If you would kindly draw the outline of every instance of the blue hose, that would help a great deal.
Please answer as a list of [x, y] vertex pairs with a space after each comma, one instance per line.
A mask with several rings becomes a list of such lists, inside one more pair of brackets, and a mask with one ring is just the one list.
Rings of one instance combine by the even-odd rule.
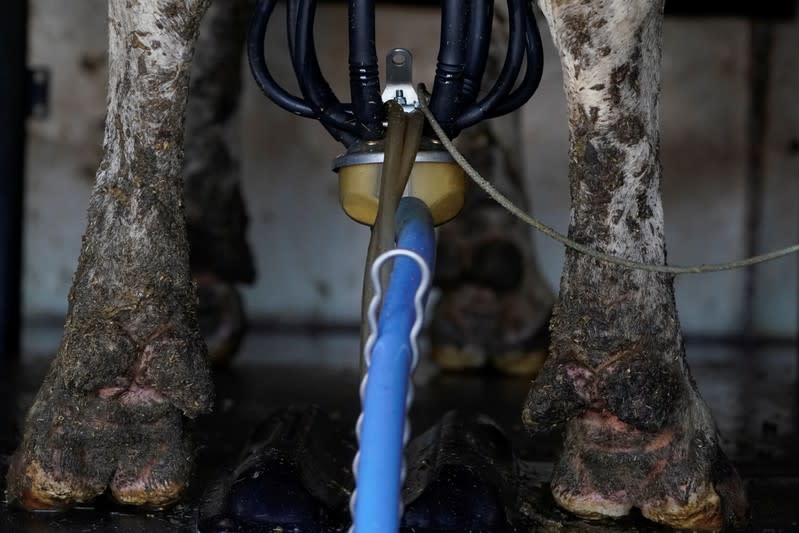
[[[401, 491], [404, 474], [404, 446], [407, 439], [406, 410], [408, 406], [411, 374], [414, 366], [415, 344], [412, 334], [418, 318], [415, 303], [415, 296], [423, 281], [422, 272], [416, 260], [400, 255], [395, 260], [379, 318], [376, 339], [372, 345], [367, 377], [362, 385], [363, 412], [359, 421], [360, 451], [355, 465], [357, 489], [354, 498], [354, 532], [359, 533], [388, 533], [398, 531], [401, 514]], [[407, 197], [401, 200], [397, 212], [397, 249], [413, 251], [422, 258], [432, 273], [435, 257], [435, 236], [432, 218], [428, 207], [417, 198]], [[425, 287], [421, 302], [425, 302], [430, 288]]]

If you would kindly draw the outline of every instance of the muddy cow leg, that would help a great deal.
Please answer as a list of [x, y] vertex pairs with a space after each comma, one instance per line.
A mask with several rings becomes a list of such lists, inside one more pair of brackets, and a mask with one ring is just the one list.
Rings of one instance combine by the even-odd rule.
[[191, 470], [192, 452], [183, 429], [183, 416], [192, 417], [210, 408], [212, 395], [204, 345], [199, 333], [195, 311], [196, 297], [190, 274], [182, 201], [183, 126], [193, 45], [207, 0], [109, 0], [109, 94], [103, 157], [90, 198], [88, 224], [69, 298], [69, 309], [61, 346], [26, 418], [23, 440], [12, 459], [8, 475], [8, 495], [28, 509], [61, 508], [92, 499], [109, 488], [116, 499], [123, 503], [160, 507], [177, 500], [185, 487]]
[[[554, 300], [552, 292], [538, 269], [529, 227], [511, 215], [469, 181], [464, 210], [455, 220], [441, 227], [437, 257], [436, 285], [441, 288], [441, 298], [436, 306], [431, 334], [433, 359], [444, 369], [464, 369], [481, 367], [489, 363], [503, 372], [514, 374], [533, 374], [540, 368], [546, 355], [549, 314]], [[527, 206], [520, 141], [520, 114], [514, 114], [482, 123], [463, 132], [459, 144], [465, 155], [480, 172], [491, 179], [495, 187], [522, 206]], [[496, 2], [493, 40], [486, 73], [487, 80], [497, 77], [504, 60], [507, 37], [507, 7], [505, 2]]]
[[[676, 310], [671, 277], [623, 269], [568, 251], [561, 281], [560, 296], [553, 315], [550, 356], [530, 390], [523, 416], [527, 427], [538, 432], [566, 422], [565, 443], [550, 484], [557, 503], [583, 517], [621, 516], [637, 506], [647, 518], [675, 527], [708, 530], [745, 520], [746, 504], [740, 479], [722, 452], [714, 422], [688, 371]], [[663, 0], [576, 2], [540, 0], [560, 54], [568, 103], [570, 135], [571, 238], [608, 253], [652, 264], [666, 261], [660, 189], [658, 110], [662, 13]]]
[[234, 118], [241, 95], [243, 47], [248, 18], [252, 10], [252, 0], [214, 0], [208, 10], [201, 25], [192, 67], [190, 94], [187, 108], [184, 177], [187, 230], [190, 248], [191, 270], [198, 285], [200, 327], [208, 345], [210, 362], [223, 365], [235, 354], [245, 329], [244, 312], [240, 296], [234, 284], [253, 282], [255, 277], [253, 258], [246, 240], [247, 216], [241, 192], [239, 155], [231, 145], [231, 139], [235, 139]]

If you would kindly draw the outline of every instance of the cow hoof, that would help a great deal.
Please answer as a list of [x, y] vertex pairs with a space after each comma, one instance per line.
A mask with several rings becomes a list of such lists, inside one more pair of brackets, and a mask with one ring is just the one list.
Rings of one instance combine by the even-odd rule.
[[438, 367], [444, 371], [455, 372], [481, 369], [485, 367], [487, 362], [487, 354], [481, 348], [474, 346], [465, 346], [461, 347], [450, 344], [440, 344], [434, 344], [431, 348], [431, 358]]
[[127, 330], [110, 321], [97, 328], [98, 322], [68, 321], [61, 350], [52, 363], [27, 417], [22, 441], [11, 459], [7, 476], [8, 500], [28, 510], [65, 509], [77, 504], [86, 503], [107, 492], [121, 504], [158, 509], [174, 504], [186, 490], [193, 465], [193, 450], [184, 429], [184, 417], [193, 418], [209, 409], [212, 403], [211, 381], [206, 364], [205, 349], [199, 334], [193, 332], [191, 317], [173, 314], [176, 321], [155, 327], [164, 321], [154, 312], [128, 317]]
[[239, 349], [247, 328], [245, 312], [240, 293], [234, 284], [219, 280], [211, 276], [194, 276], [197, 284], [199, 301], [198, 314], [201, 332], [207, 344], [209, 361], [214, 368], [223, 368], [228, 366], [238, 353]]
[[546, 359], [549, 340], [548, 326], [549, 320], [545, 320], [534, 329], [527, 329], [527, 323], [535, 323], [536, 317], [546, 314], [531, 308], [528, 299], [521, 293], [500, 294], [489, 288], [472, 285], [463, 286], [444, 292], [435, 309], [431, 334], [431, 359], [444, 371], [473, 371], [491, 368], [504, 375], [517, 376], [536, 376]]
[[538, 374], [543, 365], [548, 353], [546, 349], [526, 352], [518, 351], [511, 351], [490, 357], [478, 347], [472, 346], [461, 347], [450, 344], [436, 344], [431, 347], [431, 358], [442, 371], [449, 372], [462, 372], [486, 369], [489, 365], [500, 373], [509, 376], [528, 376], [533, 377]]
[[548, 353], [545, 347], [538, 350], [524, 351], [510, 351], [492, 358], [492, 363], [493, 367], [503, 374], [517, 376], [534, 376], [538, 374], [544, 363]]
[[174, 441], [163, 439], [152, 441], [148, 449], [126, 454], [118, 461], [117, 469], [110, 483], [110, 488], [113, 498], [120, 503], [150, 509], [158, 510], [166, 508], [179, 501], [188, 485], [187, 481], [191, 473], [191, 461], [187, 459], [194, 455], [187, 439], [179, 438]]
[[570, 425], [563, 453], [555, 467], [551, 487], [554, 499], [560, 506], [585, 519], [615, 518], [627, 515], [635, 507], [648, 519], [673, 528], [700, 531], [715, 531], [727, 526], [745, 526], [748, 512], [742, 483], [713, 439], [677, 424], [654, 432], [636, 430], [613, 416], [590, 411]]
[[107, 491], [118, 503], [152, 509], [163, 509], [178, 501], [187, 487], [192, 467], [192, 448], [182, 432], [182, 414], [143, 394], [137, 396], [107, 398], [78, 395], [63, 399], [56, 409], [38, 414], [44, 417], [36, 422], [37, 430], [50, 426], [36, 436], [26, 435], [25, 443], [15, 454], [9, 467], [7, 482], [10, 501], [27, 510], [60, 510], [91, 501]]
[[560, 506], [584, 519], [614, 518], [626, 515], [635, 507], [647, 519], [675, 528], [708, 531], [728, 526], [743, 527], [748, 519], [747, 501], [742, 481], [720, 448], [717, 431], [707, 408], [695, 390], [682, 362], [636, 346], [619, 349], [595, 363], [575, 348], [571, 351], [559, 351], [547, 361], [531, 388], [522, 417], [526, 428], [533, 432], [549, 431], [561, 424], [566, 423], [565, 440], [551, 479], [551, 494]]

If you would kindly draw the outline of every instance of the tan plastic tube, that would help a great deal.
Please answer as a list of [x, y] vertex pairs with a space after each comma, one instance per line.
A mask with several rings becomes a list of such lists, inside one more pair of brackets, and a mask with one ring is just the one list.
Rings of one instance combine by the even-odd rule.
[[[375, 223], [372, 228], [365, 266], [362, 295], [361, 315], [360, 372], [364, 373], [363, 349], [368, 336], [367, 309], [374, 293], [369, 277], [370, 269], [376, 257], [394, 246], [396, 229], [395, 224], [395, 213], [406, 186], [418, 152], [424, 123], [424, 116], [419, 112], [406, 113], [399, 104], [392, 101], [387, 104], [388, 127], [386, 131], [384, 160], [381, 173], [378, 196], [379, 202]], [[381, 276], [381, 282], [385, 286], [389, 273], [385, 270]]]

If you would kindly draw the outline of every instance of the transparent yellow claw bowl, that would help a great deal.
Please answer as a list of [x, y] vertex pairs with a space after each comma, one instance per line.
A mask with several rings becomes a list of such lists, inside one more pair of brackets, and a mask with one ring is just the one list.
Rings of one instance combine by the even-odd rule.
[[[405, 196], [412, 196], [420, 199], [430, 208], [434, 224], [440, 225], [454, 218], [463, 207], [465, 190], [465, 179], [463, 170], [442, 147], [439, 141], [423, 137], [413, 166], [405, 192]], [[342, 207], [346, 214], [357, 222], [368, 225], [373, 225], [377, 216], [379, 187], [384, 154], [382, 141], [357, 142], [347, 153], [333, 160], [333, 170], [339, 174], [339, 196]]]

